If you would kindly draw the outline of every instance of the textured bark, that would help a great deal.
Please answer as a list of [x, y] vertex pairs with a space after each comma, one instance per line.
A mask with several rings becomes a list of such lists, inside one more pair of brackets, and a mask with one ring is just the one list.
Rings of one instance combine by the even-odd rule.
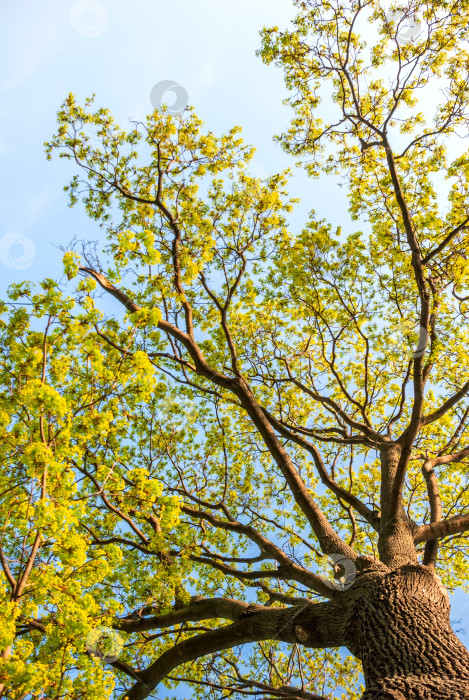
[[390, 508], [390, 498], [401, 456], [401, 447], [396, 443], [389, 443], [380, 451], [382, 477], [381, 484], [381, 521], [379, 534], [378, 547], [380, 559], [383, 563], [392, 568], [396, 568], [410, 563], [417, 564], [417, 555], [414, 543], [413, 528], [405, 513], [402, 502], [399, 503], [398, 515], [394, 515]]
[[431, 569], [417, 565], [407, 565], [384, 575], [376, 573], [359, 576], [351, 593], [350, 614], [346, 632], [347, 646], [353, 654], [362, 661], [367, 688], [362, 700], [465, 700], [469, 698], [469, 653], [451, 630], [449, 615], [449, 600], [447, 592]]

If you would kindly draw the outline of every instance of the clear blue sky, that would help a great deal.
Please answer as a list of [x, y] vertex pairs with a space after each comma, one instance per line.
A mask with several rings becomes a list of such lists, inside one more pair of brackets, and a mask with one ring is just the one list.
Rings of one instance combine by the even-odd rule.
[[[259, 31], [264, 25], [285, 25], [294, 12], [289, 0], [181, 0], [171, 3], [160, 0], [101, 0], [94, 2], [24, 0], [0, 5], [0, 54], [3, 68], [0, 83], [0, 155], [3, 175], [0, 197], [0, 289], [25, 278], [36, 280], [60, 274], [62, 253], [56, 246], [65, 244], [74, 237], [95, 239], [100, 236], [96, 223], [88, 221], [81, 208], [69, 209], [63, 187], [72, 172], [62, 160], [45, 161], [43, 143], [55, 130], [55, 113], [68, 92], [74, 92], [80, 101], [96, 92], [96, 105], [109, 107], [118, 121], [125, 126], [130, 117], [141, 118], [152, 109], [149, 95], [154, 85], [163, 80], [174, 80], [187, 90], [189, 100], [209, 128], [218, 134], [236, 124], [242, 125], [246, 142], [256, 146], [255, 167], [260, 177], [293, 164], [271, 139], [287, 125], [290, 112], [281, 102], [286, 95], [281, 71], [263, 65], [254, 52], [260, 46]], [[302, 200], [295, 220], [300, 222], [311, 207], [335, 225], [349, 223], [345, 194], [330, 177], [314, 182], [298, 171], [292, 189]], [[459, 635], [469, 646], [469, 597], [460, 592], [453, 597], [452, 619], [460, 619], [467, 632]]]

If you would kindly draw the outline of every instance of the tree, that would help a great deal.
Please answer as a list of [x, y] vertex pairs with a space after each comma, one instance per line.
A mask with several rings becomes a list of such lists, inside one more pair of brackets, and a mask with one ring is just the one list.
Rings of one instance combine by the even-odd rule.
[[[469, 698], [469, 654], [450, 627], [448, 590], [467, 578], [469, 415], [468, 333], [469, 151], [448, 162], [445, 138], [467, 130], [469, 101], [466, 3], [411, 1], [387, 17], [378, 1], [298, 0], [298, 14], [291, 30], [265, 29], [261, 57], [283, 67], [295, 117], [280, 142], [312, 175], [335, 174], [347, 183], [351, 217], [366, 229], [343, 234], [313, 212], [301, 232], [290, 230], [286, 172], [259, 181], [248, 174], [253, 150], [244, 146], [237, 128], [220, 137], [205, 131], [191, 108], [179, 117], [158, 110], [126, 132], [114, 123], [108, 110], [78, 105], [71, 94], [58, 112], [59, 129], [47, 146], [48, 157], [57, 150], [79, 168], [69, 188], [72, 205], [82, 198], [88, 214], [106, 230], [108, 246], [75, 243], [63, 256], [67, 279], [81, 278], [71, 295], [63, 281], [45, 280], [38, 290], [26, 282], [12, 286], [2, 309], [1, 472], [2, 698], [148, 698], [186, 682], [196, 697], [325, 698], [339, 688], [351, 699]], [[417, 110], [417, 96], [439, 86], [443, 97], [432, 118]], [[326, 120], [320, 98], [329, 98]], [[367, 688], [358, 687], [361, 668]]]

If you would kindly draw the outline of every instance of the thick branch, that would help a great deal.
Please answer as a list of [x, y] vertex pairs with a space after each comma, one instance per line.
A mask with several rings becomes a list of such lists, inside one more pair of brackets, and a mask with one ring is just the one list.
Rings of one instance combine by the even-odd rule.
[[[139, 617], [135, 614], [132, 618], [127, 618], [116, 621], [114, 628], [130, 633], [170, 627], [187, 622], [194, 622], [209, 619], [221, 619], [236, 620], [249, 608], [253, 608], [248, 603], [228, 598], [205, 598], [199, 600], [191, 601], [189, 605], [175, 610], [163, 615], [148, 617]], [[261, 610], [263, 606], [258, 606]]]
[[[433, 466], [433, 460], [427, 460], [422, 467], [422, 472], [426, 482], [430, 506], [430, 512], [431, 522], [437, 522], [441, 521], [442, 513], [442, 505], [438, 485], [438, 481]], [[426, 542], [423, 563], [429, 566], [434, 566], [436, 562], [438, 553], [438, 539], [433, 539]]]
[[439, 419], [449, 411], [453, 406], [457, 404], [459, 400], [469, 393], [469, 382], [468, 380], [461, 389], [443, 403], [442, 406], [435, 411], [431, 414], [422, 418], [422, 426], [425, 426]]
[[419, 527], [414, 531], [414, 542], [417, 544], [433, 539], [447, 537], [447, 536], [459, 533], [463, 533], [469, 530], [469, 513], [459, 515], [451, 518], [437, 522], [433, 522]]
[[270, 639], [293, 643], [301, 642], [312, 648], [328, 648], [342, 646], [344, 642], [344, 631], [345, 615], [342, 608], [332, 603], [323, 603], [315, 605], [308, 605], [303, 607], [282, 609], [271, 608], [245, 615], [232, 624], [185, 640], [165, 652], [144, 671], [138, 673], [142, 681], [137, 683], [126, 693], [127, 700], [144, 700], [170, 672], [178, 666], [209, 654], [243, 644]]
[[461, 224], [448, 233], [440, 244], [433, 250], [428, 253], [423, 260], [423, 264], [427, 264], [431, 259], [444, 249], [447, 244], [461, 231], [466, 227], [469, 222], [469, 217], [467, 217]]
[[[414, 356], [414, 371], [413, 375], [414, 397], [410, 422], [399, 441], [403, 446], [391, 491], [388, 508], [389, 518], [396, 517], [401, 507], [402, 492], [407, 468], [413, 443], [422, 425], [422, 414], [424, 399], [423, 359], [424, 354]], [[430, 297], [425, 278], [424, 269], [420, 248], [416, 237], [412, 220], [401, 186], [392, 150], [386, 136], [384, 140], [387, 161], [396, 200], [400, 210], [406, 234], [408, 244], [411, 251], [411, 262], [420, 299], [420, 327], [428, 332], [430, 317]]]

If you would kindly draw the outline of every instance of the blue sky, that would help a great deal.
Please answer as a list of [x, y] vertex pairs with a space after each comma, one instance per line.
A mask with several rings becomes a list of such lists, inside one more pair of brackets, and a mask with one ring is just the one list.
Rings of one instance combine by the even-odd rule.
[[[271, 139], [288, 124], [290, 110], [281, 103], [286, 94], [281, 71], [264, 65], [255, 55], [262, 26], [276, 24], [284, 27], [294, 11], [289, 0], [182, 0], [171, 3], [161, 0], [105, 1], [45, 0], [41, 2], [25, 1], [0, 4], [0, 54], [3, 68], [0, 83], [0, 155], [3, 176], [0, 197], [0, 289], [23, 279], [39, 280], [46, 276], [55, 277], [60, 273], [62, 252], [57, 247], [77, 238], [99, 238], [97, 224], [88, 220], [80, 207], [70, 210], [63, 189], [72, 171], [63, 161], [45, 159], [42, 143], [54, 133], [56, 112], [68, 92], [74, 92], [80, 101], [96, 92], [96, 105], [108, 107], [123, 126], [132, 117], [141, 118], [152, 109], [150, 94], [153, 87], [162, 80], [173, 80], [184, 87], [198, 114], [215, 134], [241, 124], [246, 142], [257, 146], [254, 167], [261, 177], [294, 164]], [[300, 221], [311, 207], [336, 225], [349, 223], [345, 194], [333, 179], [309, 180], [298, 170], [291, 191], [302, 199], [295, 221]], [[460, 619], [467, 632], [459, 635], [469, 646], [469, 597], [457, 592], [453, 599], [452, 619]]]
[[[96, 104], [110, 108], [117, 120], [125, 127], [130, 117], [141, 118], [152, 109], [150, 94], [154, 85], [163, 80], [173, 80], [184, 87], [192, 104], [210, 129], [218, 133], [238, 124], [243, 126], [245, 141], [256, 145], [255, 165], [261, 175], [277, 171], [291, 164], [286, 155], [272, 143], [272, 136], [288, 123], [288, 109], [280, 103], [286, 95], [280, 71], [265, 66], [254, 54], [260, 43], [258, 33], [263, 24], [285, 24], [292, 12], [288, 0], [191, 1], [183, 0], [174, 4], [141, 0], [134, 2], [53, 2], [47, 0], [41, 4], [29, 1], [1, 6], [0, 16], [3, 35], [0, 50], [5, 71], [1, 82], [0, 133], [0, 156], [5, 177], [0, 198], [2, 228], [0, 238], [9, 235], [0, 252], [1, 287], [23, 278], [24, 269], [32, 280], [55, 275], [61, 258], [60, 251], [53, 246], [66, 243], [74, 236], [97, 238], [97, 225], [86, 221], [81, 210], [68, 210], [66, 196], [62, 189], [70, 172], [62, 161], [46, 162], [42, 143], [53, 134], [57, 108], [69, 92], [74, 92], [80, 101], [96, 92]], [[300, 172], [296, 179], [303, 181], [304, 206], [308, 209], [327, 184], [307, 180]], [[21, 251], [21, 240], [7, 255], [5, 244], [11, 245], [15, 235], [32, 240], [27, 251]], [[332, 197], [324, 215], [336, 213], [336, 202]], [[331, 182], [332, 186], [347, 210], [343, 193]]]

